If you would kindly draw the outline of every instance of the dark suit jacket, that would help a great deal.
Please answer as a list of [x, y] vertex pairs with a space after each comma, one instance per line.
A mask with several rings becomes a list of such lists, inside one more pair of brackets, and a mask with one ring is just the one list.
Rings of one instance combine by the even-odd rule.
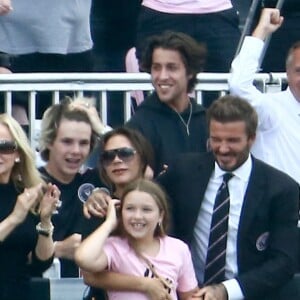
[[[253, 165], [248, 185], [242, 207], [237, 239], [237, 252], [238, 272], [237, 279], [246, 298], [251, 299], [260, 299], [271, 291], [273, 292], [287, 282], [295, 274], [297, 258], [297, 229], [299, 189], [297, 183], [285, 174], [252, 157]], [[189, 244], [192, 242], [194, 228], [209, 179], [214, 169], [214, 159], [212, 153], [200, 154], [195, 153], [182, 156], [162, 175], [158, 178], [158, 182], [164, 187], [170, 197], [173, 221], [173, 227], [174, 235]], [[270, 233], [266, 247], [259, 245], [264, 233]]]

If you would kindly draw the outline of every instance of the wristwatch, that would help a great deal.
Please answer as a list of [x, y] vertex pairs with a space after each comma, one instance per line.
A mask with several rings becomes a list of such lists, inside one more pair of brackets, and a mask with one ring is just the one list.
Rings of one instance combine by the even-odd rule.
[[52, 236], [54, 229], [54, 227], [52, 223], [49, 224], [51, 225], [47, 228], [42, 227], [42, 225], [43, 224], [39, 223], [36, 225], [36, 229], [38, 233], [38, 234], [42, 235], [46, 237]]

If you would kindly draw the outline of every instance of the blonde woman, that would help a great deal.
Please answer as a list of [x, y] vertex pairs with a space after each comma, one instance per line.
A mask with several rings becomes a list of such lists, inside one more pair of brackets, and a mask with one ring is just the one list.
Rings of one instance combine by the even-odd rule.
[[60, 192], [56, 186], [51, 184], [46, 185], [35, 167], [34, 155], [29, 144], [27, 137], [18, 123], [10, 116], [6, 114], [0, 114], [0, 195], [1, 195], [0, 206], [0, 300], [6, 300], [11, 299], [18, 300], [28, 299], [29, 285], [29, 281], [31, 274], [40, 274], [51, 265], [53, 258], [53, 242], [52, 238], [53, 226], [51, 222], [51, 217], [53, 213], [59, 205], [59, 200]]

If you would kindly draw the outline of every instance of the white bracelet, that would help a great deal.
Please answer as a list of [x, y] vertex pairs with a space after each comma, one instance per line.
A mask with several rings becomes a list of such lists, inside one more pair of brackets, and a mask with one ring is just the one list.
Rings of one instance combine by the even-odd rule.
[[42, 225], [40, 221], [36, 226], [36, 231], [37, 229], [38, 234], [42, 235], [46, 237], [52, 236], [54, 229], [54, 227], [52, 223], [50, 223], [50, 227], [48, 228], [46, 228], [42, 227]]

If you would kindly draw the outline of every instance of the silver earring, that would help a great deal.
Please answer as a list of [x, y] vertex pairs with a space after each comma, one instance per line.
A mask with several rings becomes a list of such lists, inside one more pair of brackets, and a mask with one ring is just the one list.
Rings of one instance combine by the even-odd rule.
[[20, 158], [18, 157], [15, 158], [15, 163], [19, 163], [20, 162]]

